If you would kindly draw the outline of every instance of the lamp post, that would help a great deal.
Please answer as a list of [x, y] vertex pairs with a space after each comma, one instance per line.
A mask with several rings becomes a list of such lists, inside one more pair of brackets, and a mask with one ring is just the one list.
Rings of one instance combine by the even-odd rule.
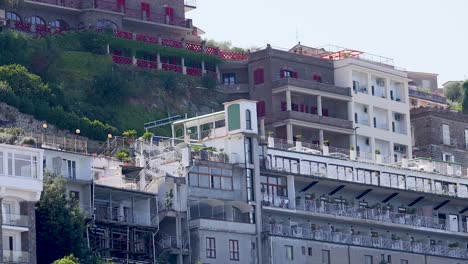
[[46, 143], [45, 142], [46, 132], [47, 127], [48, 129], [48, 125], [47, 123], [43, 123], [42, 126], [43, 130], [42, 137], [42, 144]]
[[74, 147], [74, 149], [76, 153], [77, 138], [81, 132], [80, 129], [76, 129], [75, 132], [76, 136], [75, 134]]
[[110, 146], [110, 140], [112, 139], [113, 135], [109, 133], [107, 136], [107, 152], [109, 152]]

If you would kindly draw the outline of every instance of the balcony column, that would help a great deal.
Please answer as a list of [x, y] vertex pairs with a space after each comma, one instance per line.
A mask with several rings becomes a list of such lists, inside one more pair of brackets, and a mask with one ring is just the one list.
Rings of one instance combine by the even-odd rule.
[[[295, 192], [295, 187], [294, 176], [288, 175], [287, 178], [287, 188], [289, 204], [289, 208], [294, 209], [296, 208], [296, 204], [295, 197], [296, 197]], [[298, 169], [299, 171], [299, 168]]]
[[322, 116], [322, 96], [318, 95], [320, 96], [317, 96], [317, 114], [320, 116]]
[[369, 137], [369, 146], [370, 154], [373, 159], [375, 159], [375, 152], [376, 148], [375, 143], [375, 138], [373, 137]]
[[287, 140], [288, 144], [293, 144], [293, 125], [289, 123], [287, 124], [286, 124]]
[[160, 53], [157, 53], [157, 69], [162, 69], [162, 66]]
[[291, 91], [289, 90], [287, 90], [286, 93], [286, 109], [287, 111], [291, 111], [292, 109], [291, 95]]
[[162, 45], [162, 37], [159, 33], [157, 36], [157, 40], [159, 45]]
[[319, 131], [319, 145], [322, 146], [323, 146], [324, 142], [324, 132], [321, 128]]
[[187, 73], [187, 69], [185, 65], [185, 59], [183, 56], [181, 59], [182, 71], [182, 72], [185, 76]]
[[109, 55], [110, 55], [110, 45], [108, 44], [106, 44], [106, 54]]
[[348, 116], [348, 120], [353, 121], [354, 124], [354, 103], [351, 101], [350, 100], [347, 104]]
[[202, 75], [206, 75], [205, 61], [203, 60], [201, 61]]
[[389, 144], [389, 150], [388, 155], [389, 153], [391, 163], [395, 162], [394, 161], [394, 142], [390, 141]]
[[391, 99], [390, 94], [390, 79], [386, 78], [385, 81], [386, 94], [387, 98], [388, 99], [390, 100]]
[[[20, 203], [20, 214], [22, 215], [26, 215], [28, 219], [28, 226], [29, 230], [27, 233], [27, 237], [28, 249], [32, 249], [36, 248], [36, 234], [34, 229], [33, 226], [35, 222], [35, 202], [27, 201], [23, 201], [21, 202]], [[30, 258], [35, 260], [36, 256], [31, 255]]]
[[219, 66], [220, 65], [216, 64], [216, 76], [219, 83], [221, 80], [221, 76]]
[[388, 130], [392, 132], [393, 131], [392, 128], [393, 117], [392, 112], [391, 110], [387, 110], [387, 122]]
[[[367, 108], [368, 108], [369, 124], [370, 127], [374, 127], [374, 123], [373, 118], [374, 120], [374, 114], [373, 107], [372, 105], [368, 105]], [[359, 117], [358, 118], [359, 120]]]
[[368, 94], [372, 95], [372, 78], [371, 74], [366, 74], [367, 76], [367, 90]]

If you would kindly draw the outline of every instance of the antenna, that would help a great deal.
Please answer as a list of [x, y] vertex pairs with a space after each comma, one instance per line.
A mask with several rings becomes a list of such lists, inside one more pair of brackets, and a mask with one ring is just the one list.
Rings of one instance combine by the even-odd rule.
[[296, 42], [299, 42], [299, 30], [297, 25], [296, 28]]

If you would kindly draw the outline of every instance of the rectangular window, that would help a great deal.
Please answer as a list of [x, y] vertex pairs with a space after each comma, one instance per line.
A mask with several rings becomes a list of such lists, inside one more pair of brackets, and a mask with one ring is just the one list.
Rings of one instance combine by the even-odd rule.
[[259, 85], [264, 83], [264, 70], [263, 68], [259, 68], [254, 71], [254, 85]]
[[37, 178], [37, 157], [33, 155], [28, 155], [13, 153], [8, 153], [7, 158], [8, 156], [8, 175], [13, 176], [25, 177], [32, 178]]
[[400, 259], [400, 264], [408, 264], [408, 260], [402, 259]]
[[289, 260], [294, 260], [293, 247], [288, 245], [285, 246], [286, 254], [286, 259]]
[[267, 176], [261, 176], [261, 190], [263, 197], [263, 201], [269, 203], [270, 205], [281, 206], [287, 207], [285, 200], [286, 200], [288, 195], [287, 190], [287, 177]]
[[240, 261], [239, 260], [239, 245], [238, 240], [229, 240], [229, 244], [230, 260]]
[[330, 251], [328, 250], [322, 250], [322, 264], [331, 264], [330, 261]]
[[76, 161], [68, 160], [66, 159], [62, 159], [62, 176], [72, 179], [76, 179]]
[[211, 237], [207, 237], [206, 240], [206, 257], [209, 258], [216, 258], [216, 251], [215, 238]]
[[246, 172], [246, 182], [247, 200], [250, 201], [254, 201], [254, 185], [253, 181], [254, 175], [254, 170], [252, 169], [247, 169]]
[[365, 255], [365, 264], [373, 264], [373, 256], [369, 255]]
[[252, 164], [253, 162], [252, 144], [252, 139], [250, 138], [246, 138], [245, 141], [245, 148], [247, 163]]
[[236, 84], [236, 77], [235, 73], [224, 73], [223, 76], [223, 84], [226, 85], [232, 85]]
[[449, 125], [445, 124], [442, 125], [442, 130], [443, 144], [448, 145], [450, 145], [450, 129]]
[[308, 247], [308, 255], [311, 256], [312, 256], [312, 247]]
[[200, 166], [198, 167], [194, 167], [189, 174], [189, 185], [191, 186], [204, 188], [217, 189], [228, 190], [232, 190], [233, 187], [232, 170], [227, 169], [223, 169], [216, 167], [210, 167]]

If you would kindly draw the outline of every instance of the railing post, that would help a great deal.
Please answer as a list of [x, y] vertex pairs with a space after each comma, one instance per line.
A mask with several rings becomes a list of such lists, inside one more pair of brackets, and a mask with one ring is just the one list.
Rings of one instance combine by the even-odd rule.
[[206, 75], [205, 62], [203, 59], [201, 62], [202, 74], [203, 76]]
[[162, 66], [160, 53], [157, 53], [157, 69], [162, 69]]
[[185, 65], [185, 59], [183, 56], [181, 59], [182, 71], [182, 72], [185, 76], [187, 73], [187, 69]]

